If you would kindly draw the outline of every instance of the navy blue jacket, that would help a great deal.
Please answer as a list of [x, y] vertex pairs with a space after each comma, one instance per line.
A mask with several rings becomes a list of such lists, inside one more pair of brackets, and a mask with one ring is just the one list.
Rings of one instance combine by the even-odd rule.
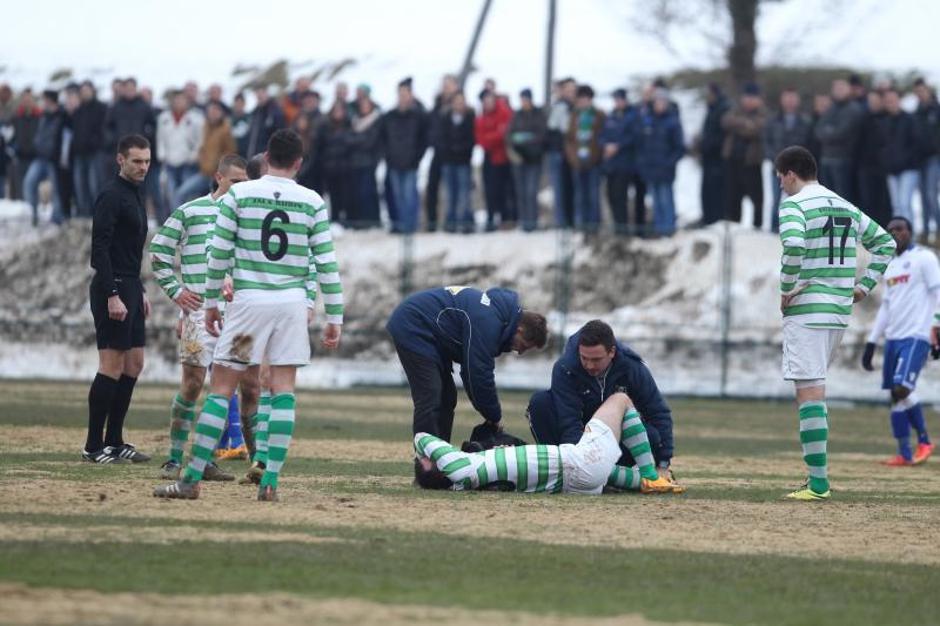
[[621, 391], [628, 395], [647, 426], [657, 430], [661, 438], [661, 459], [668, 460], [672, 458], [674, 450], [671, 410], [663, 399], [650, 372], [639, 355], [618, 341], [616, 353], [605, 378], [598, 380], [585, 371], [580, 362], [578, 345], [581, 330], [569, 337], [563, 354], [553, 367], [551, 389], [555, 412], [559, 423], [560, 443], [577, 443], [583, 434], [584, 427], [604, 401], [613, 393]]
[[676, 173], [676, 165], [685, 152], [682, 128], [678, 115], [671, 110], [660, 116], [650, 111], [641, 115], [638, 146], [640, 174], [647, 183], [670, 183], [674, 181]]
[[501, 410], [494, 379], [495, 358], [501, 354], [510, 351], [522, 311], [517, 293], [506, 289], [490, 289], [484, 292], [470, 287], [448, 287], [431, 289], [410, 295], [393, 312], [386, 326], [396, 346], [443, 363], [449, 370], [453, 363], [460, 363], [460, 374], [466, 391], [475, 409], [487, 420], [497, 422], [501, 419]]
[[608, 144], [617, 144], [619, 148], [616, 154], [612, 157], [603, 161], [602, 165], [604, 173], [623, 173], [632, 174], [636, 172], [636, 144], [638, 128], [639, 112], [638, 108], [630, 105], [623, 112], [614, 110], [606, 117], [599, 141], [602, 147]]

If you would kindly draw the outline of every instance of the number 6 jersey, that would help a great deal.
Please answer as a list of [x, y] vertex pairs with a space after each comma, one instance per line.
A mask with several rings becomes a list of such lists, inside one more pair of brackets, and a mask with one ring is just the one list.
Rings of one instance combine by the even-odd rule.
[[231, 268], [236, 299], [260, 303], [282, 303], [315, 299], [318, 285], [323, 296], [328, 323], [343, 324], [343, 297], [326, 204], [318, 194], [286, 178], [266, 175], [257, 180], [237, 183], [219, 201], [220, 211], [216, 220], [209, 249], [206, 289], [206, 307], [216, 306], [225, 273]]
[[[858, 208], [818, 183], [811, 183], [780, 205], [780, 236], [783, 247], [780, 287], [782, 294], [796, 293], [783, 314], [803, 326], [821, 328], [846, 328], [852, 311], [853, 292], [856, 287], [867, 293], [873, 289], [886, 268], [895, 248], [895, 243], [889, 234]], [[856, 283], [856, 249], [859, 242], [871, 253], [871, 260], [862, 275]]]

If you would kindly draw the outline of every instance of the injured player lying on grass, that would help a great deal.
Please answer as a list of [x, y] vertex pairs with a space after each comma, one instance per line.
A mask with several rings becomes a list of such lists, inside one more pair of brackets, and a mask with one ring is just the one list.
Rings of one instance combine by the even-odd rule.
[[[577, 444], [512, 446], [495, 448], [481, 452], [463, 452], [435, 436], [425, 433], [415, 434], [414, 442], [418, 464], [417, 482], [423, 488], [461, 490], [492, 488], [529, 492], [600, 494], [606, 486], [624, 490], [635, 490], [645, 493], [682, 493], [685, 489], [668, 477], [657, 474], [644, 427], [626, 394], [616, 392], [602, 404], [585, 427], [583, 435]], [[638, 463], [632, 467], [616, 466], [621, 450], [618, 441], [624, 441]]]

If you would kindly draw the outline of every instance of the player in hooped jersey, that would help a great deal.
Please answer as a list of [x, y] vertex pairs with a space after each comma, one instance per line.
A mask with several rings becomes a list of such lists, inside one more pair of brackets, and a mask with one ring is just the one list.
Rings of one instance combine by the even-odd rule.
[[[228, 403], [243, 369], [260, 364], [266, 356], [271, 367], [272, 406], [268, 426], [268, 462], [260, 481], [258, 500], [277, 501], [278, 479], [294, 430], [296, 368], [308, 364], [310, 355], [308, 303], [314, 300], [319, 285], [327, 312], [322, 344], [330, 350], [339, 345], [343, 315], [342, 289], [331, 236], [327, 207], [319, 195], [293, 181], [302, 163], [303, 145], [298, 133], [286, 129], [273, 133], [265, 153], [269, 173], [258, 180], [235, 184], [223, 198], [211, 241], [206, 288], [206, 328], [214, 335], [222, 328], [214, 356], [210, 391], [196, 425], [191, 460], [179, 481], [154, 489], [156, 497], [197, 499], [203, 472], [226, 423]], [[235, 296], [227, 308], [224, 326], [217, 304], [224, 276], [231, 267]]]
[[[883, 336], [886, 340], [885, 347], [882, 388], [891, 392], [891, 427], [898, 444], [898, 454], [883, 463], [889, 466], [906, 466], [923, 463], [935, 449], [927, 433], [923, 412], [915, 391], [918, 377], [931, 349], [930, 340], [935, 341], [934, 358], [940, 357], [940, 347], [932, 328], [940, 302], [940, 264], [935, 253], [928, 249], [914, 244], [911, 224], [905, 217], [893, 217], [887, 227], [897, 245], [897, 255], [889, 264], [885, 273], [886, 290], [862, 359], [862, 366], [869, 371], [873, 370], [872, 360], [878, 340]], [[909, 441], [912, 426], [917, 434], [919, 444], [913, 453]]]
[[[825, 500], [831, 497], [828, 476], [827, 442], [828, 438], [828, 412], [825, 400], [825, 381], [828, 367], [836, 353], [855, 303], [867, 296], [884, 272], [895, 248], [892, 237], [859, 209], [818, 182], [816, 162], [809, 150], [798, 146], [783, 149], [775, 160], [775, 168], [782, 190], [790, 197], [779, 206], [780, 237], [783, 249], [780, 280], [781, 308], [783, 315], [783, 377], [794, 382], [799, 411], [800, 437], [803, 455], [809, 474], [808, 483], [786, 496], [791, 499], [806, 501]], [[856, 250], [859, 243], [871, 253], [871, 258], [861, 277], [856, 281]]]

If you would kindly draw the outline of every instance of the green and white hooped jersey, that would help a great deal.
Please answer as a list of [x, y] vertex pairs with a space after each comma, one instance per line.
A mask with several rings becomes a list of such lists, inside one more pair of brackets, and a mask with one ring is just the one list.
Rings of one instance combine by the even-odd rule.
[[[884, 272], [894, 252], [895, 244], [890, 235], [858, 208], [818, 183], [807, 184], [798, 194], [788, 198], [780, 206], [780, 236], [783, 248], [780, 288], [782, 294], [797, 293], [783, 314], [803, 326], [821, 328], [846, 328], [852, 311], [854, 288], [858, 287], [867, 293], [873, 289]], [[856, 283], [856, 250], [859, 243], [871, 253], [871, 260]]]
[[[219, 204], [209, 194], [186, 203], [174, 210], [151, 240], [149, 248], [152, 270], [159, 285], [171, 299], [175, 299], [184, 288], [200, 295], [205, 293], [207, 266], [207, 243], [219, 210]], [[174, 273], [174, 265], [177, 248], [179, 248], [181, 259], [180, 265], [182, 284]]]
[[284, 302], [294, 296], [299, 300], [316, 298], [318, 286], [323, 295], [328, 323], [343, 323], [343, 296], [338, 266], [332, 241], [327, 206], [319, 195], [290, 179], [266, 175], [259, 179], [235, 184], [220, 200], [220, 210], [209, 247], [206, 295], [207, 306], [215, 306], [224, 275], [230, 268], [237, 300], [239, 292], [249, 292], [256, 301]]

